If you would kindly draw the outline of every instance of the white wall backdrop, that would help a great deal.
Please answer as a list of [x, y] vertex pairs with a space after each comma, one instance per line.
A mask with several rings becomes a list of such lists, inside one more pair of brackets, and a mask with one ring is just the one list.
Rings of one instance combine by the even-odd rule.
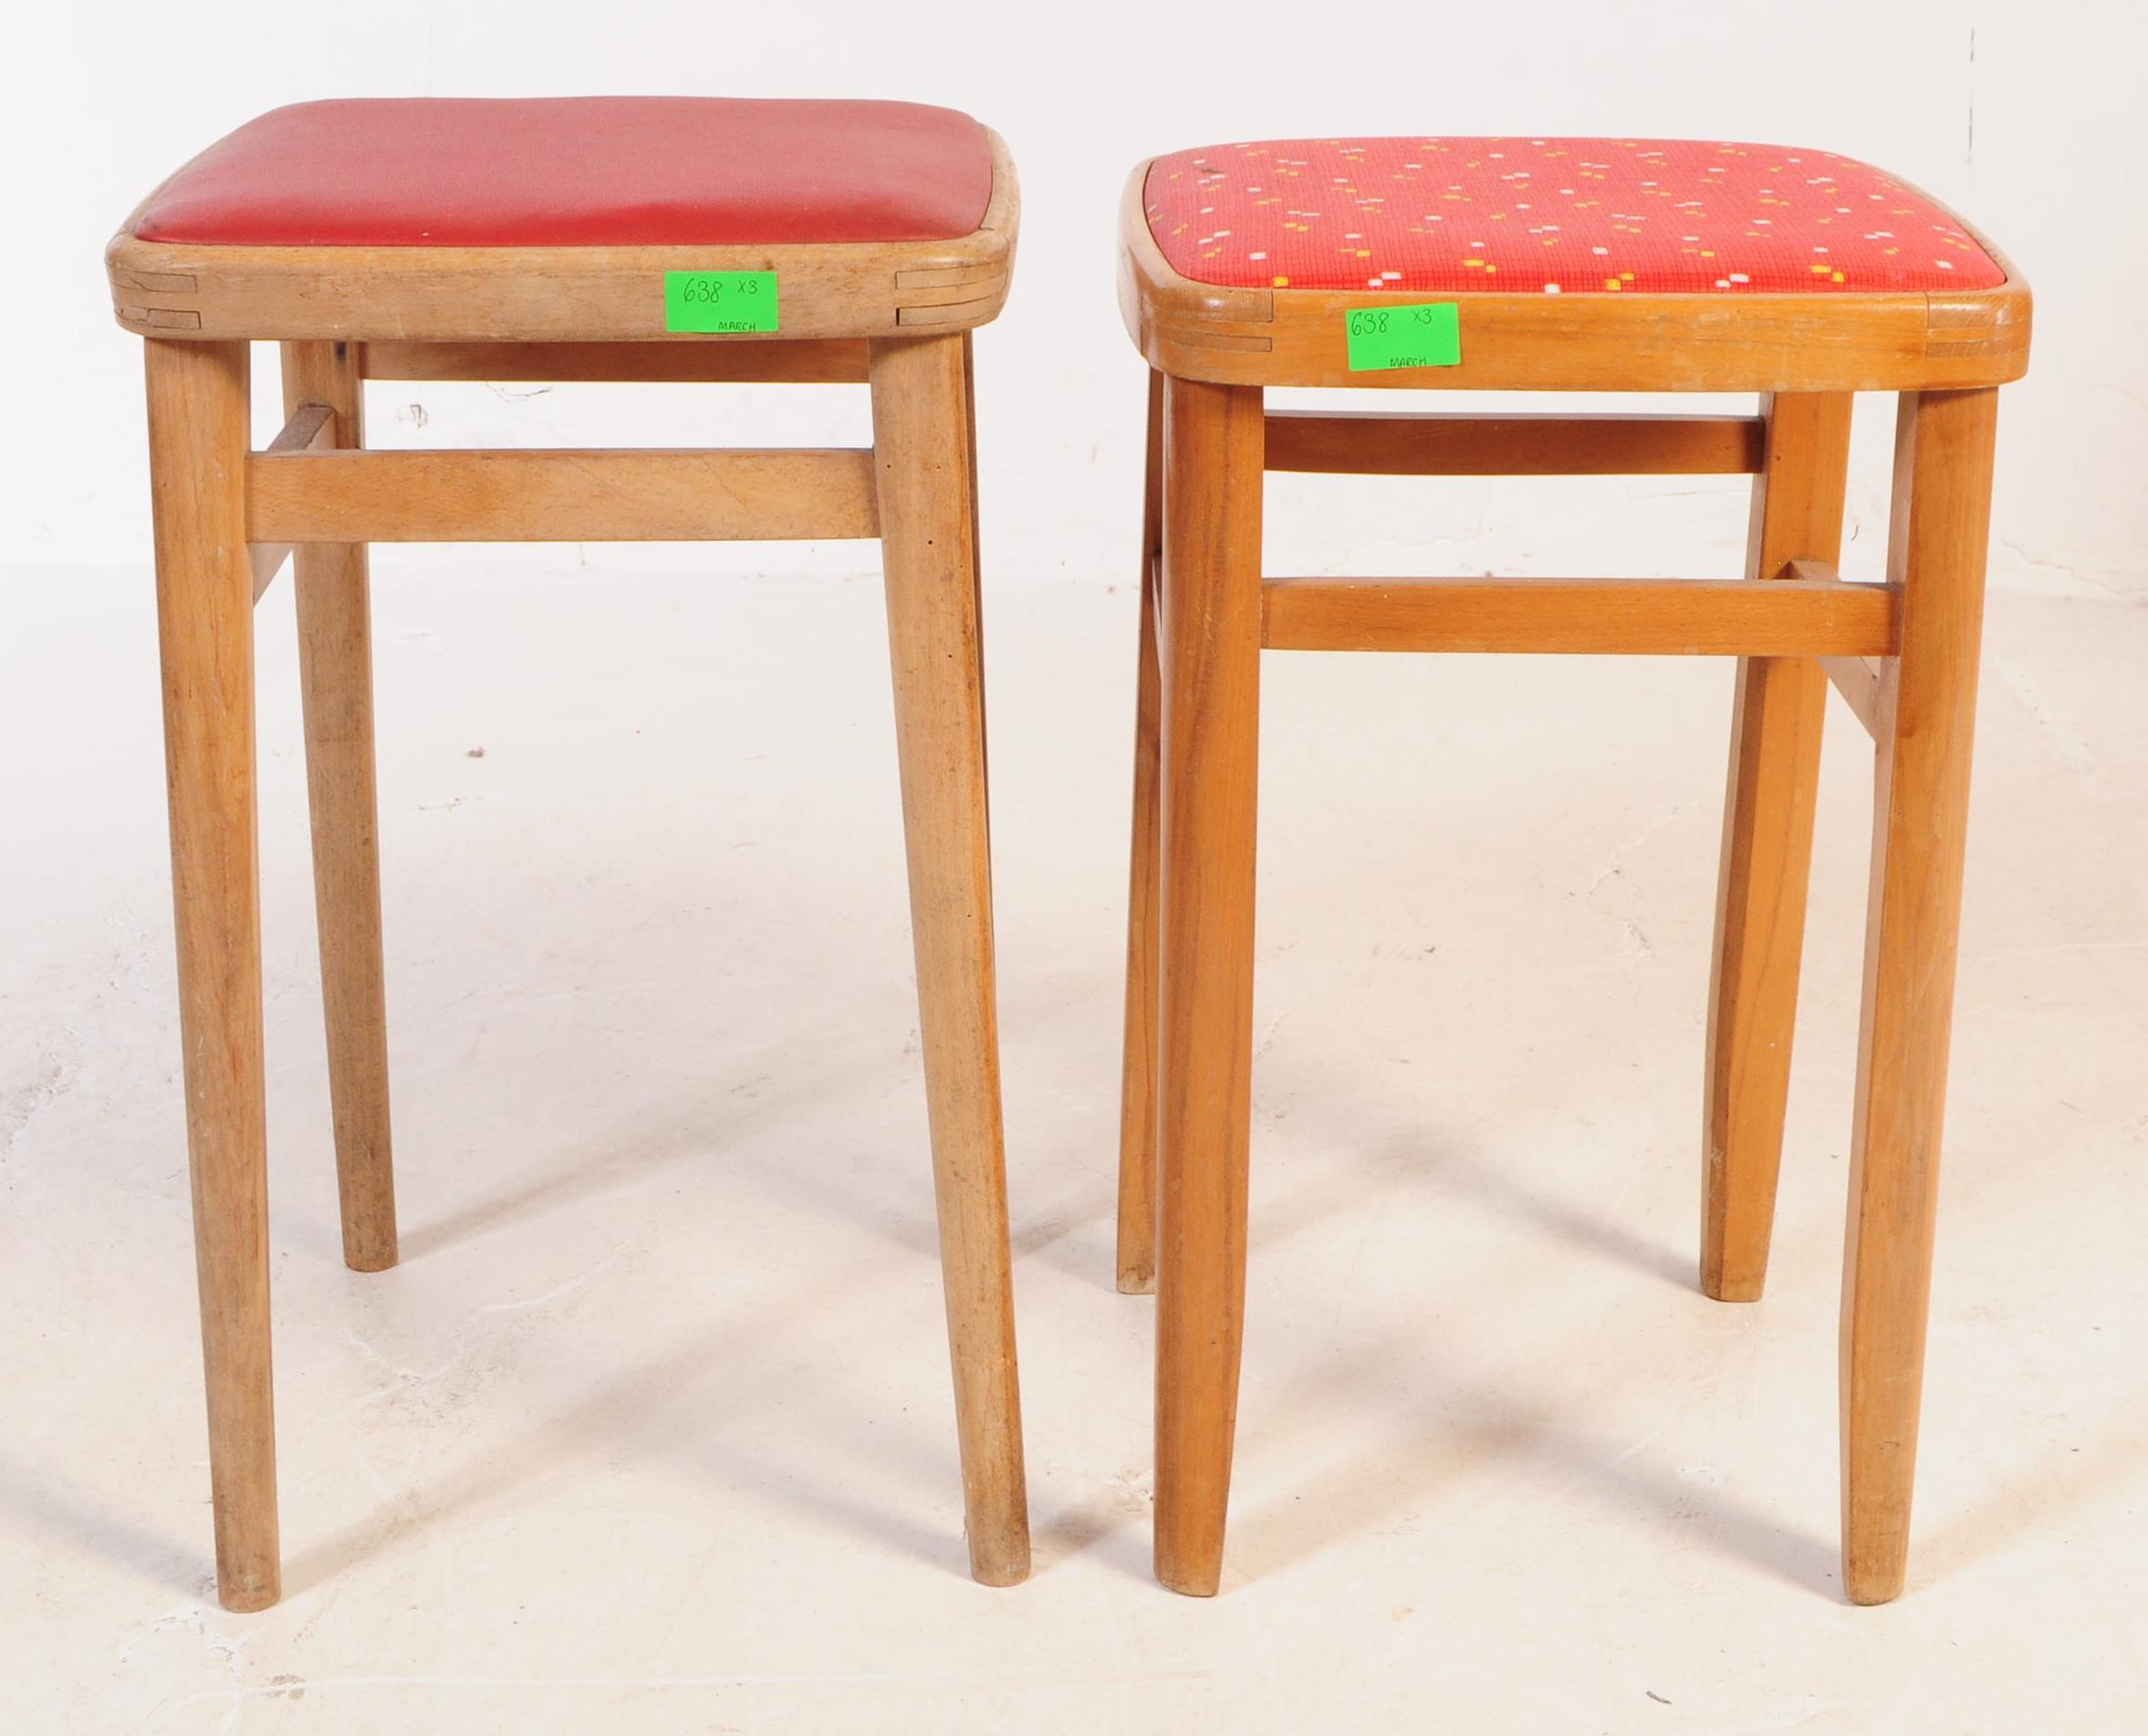
[[[99, 260], [103, 242], [141, 193], [180, 160], [264, 108], [325, 95], [657, 92], [892, 96], [965, 107], [1007, 135], [1025, 181], [1025, 237], [1009, 310], [980, 341], [984, 497], [990, 577], [1122, 577], [1133, 535], [1142, 378], [1112, 300], [1112, 225], [1129, 165], [1152, 150], [1248, 136], [1414, 130], [1687, 134], [1822, 146], [1880, 161], [1956, 204], [2013, 253], [2039, 296], [2033, 373], [2006, 400], [1993, 562], [1998, 583], [2148, 598], [2148, 511], [2140, 477], [2148, 425], [2148, 225], [2142, 210], [2148, 151], [2135, 96], [2148, 31], [2140, 5], [1816, 0], [1787, 8], [1684, 0], [1357, 9], [1122, 0], [1027, 7], [963, 0], [773, 6], [548, 0], [386, 0], [370, 6], [111, 4], [34, 9], [16, 20], [0, 99], [9, 224], [7, 412], [0, 426], [0, 566], [20, 569], [140, 561], [149, 549], [137, 343], [110, 323]], [[1739, 483], [1329, 483], [1277, 484], [1271, 546], [1296, 569], [1725, 572], [1743, 532]], [[863, 441], [862, 394], [847, 389], [379, 387], [370, 404], [376, 444]], [[1886, 478], [1883, 405], [1860, 426], [1850, 570], [1871, 577]], [[605, 555], [609, 566], [856, 565], [859, 550], [627, 549]], [[482, 550], [399, 551], [395, 563], [498, 561]], [[262, 353], [263, 423], [275, 393]]]

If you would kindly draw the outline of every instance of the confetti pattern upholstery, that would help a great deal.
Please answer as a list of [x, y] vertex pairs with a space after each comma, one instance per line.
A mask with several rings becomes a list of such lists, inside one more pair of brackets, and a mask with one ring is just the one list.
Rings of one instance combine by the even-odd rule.
[[989, 136], [975, 119], [947, 109], [885, 101], [612, 97], [528, 99], [399, 99], [332, 100], [293, 105], [259, 117], [192, 160], [150, 199], [133, 231], [143, 241], [214, 244], [438, 246], [777, 244], [950, 240], [970, 234], [981, 223], [994, 186]]
[[1410, 137], [1263, 141], [1187, 150], [1154, 161], [1142, 194], [1151, 231], [1167, 262], [1182, 277], [1219, 286], [1412, 291], [1433, 293], [1727, 293], [1966, 291], [1999, 286], [2006, 273], [1945, 209], [1878, 169], [1829, 152], [1761, 145], [1659, 140]]

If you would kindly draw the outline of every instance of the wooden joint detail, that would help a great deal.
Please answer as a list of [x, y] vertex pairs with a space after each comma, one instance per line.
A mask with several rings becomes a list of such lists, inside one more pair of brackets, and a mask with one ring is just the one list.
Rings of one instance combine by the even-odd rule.
[[1006, 277], [1004, 263], [995, 261], [982, 264], [898, 269], [893, 276], [897, 290], [938, 288], [961, 286], [982, 286], [988, 288], [996, 287]]
[[1888, 673], [1892, 665], [1869, 657], [1823, 657], [1819, 660], [1831, 684], [1876, 742], [1882, 734]]
[[1265, 354], [1273, 352], [1273, 336], [1241, 332], [1222, 332], [1201, 327], [1171, 327], [1158, 324], [1154, 334], [1161, 342], [1191, 353], [1206, 351], [1245, 354]]
[[957, 301], [923, 300], [900, 306], [896, 312], [896, 323], [902, 327], [970, 327], [988, 321], [1004, 299], [1004, 285], [991, 296]]
[[134, 289], [154, 294], [193, 295], [198, 291], [198, 277], [192, 274], [160, 272], [116, 266], [109, 271], [109, 281], [115, 289]]
[[345, 449], [321, 452], [255, 454], [248, 462], [248, 540], [269, 543], [790, 540], [864, 538], [879, 535], [873, 455], [870, 449], [386, 452]]
[[[198, 307], [184, 304], [198, 296], [199, 277], [193, 273], [153, 270], [111, 263], [107, 269], [115, 317], [123, 327], [145, 335], [200, 331], [203, 321]], [[182, 305], [170, 305], [176, 297]]]
[[[266, 449], [267, 453], [281, 455], [311, 452], [333, 448], [337, 436], [337, 417], [333, 407], [319, 402], [299, 405]], [[254, 601], [258, 602], [293, 552], [294, 544], [287, 542], [254, 542], [249, 546]]]
[[284, 427], [265, 450], [270, 453], [300, 452], [334, 445], [336, 413], [331, 406], [315, 401], [298, 405]]
[[121, 304], [115, 304], [115, 314], [120, 323], [128, 327], [151, 332], [198, 331], [203, 324], [198, 310], [151, 307]]
[[2026, 355], [2027, 341], [2011, 339], [2000, 335], [1978, 338], [1928, 342], [1924, 352], [1928, 359], [1945, 359], [2013, 358]]
[[108, 276], [115, 317], [123, 327], [146, 336], [201, 331], [203, 320], [199, 306], [200, 277], [193, 272], [161, 270], [108, 260]]
[[[1820, 656], [1818, 660], [1831, 683], [1875, 741], [1881, 735], [1888, 664], [1871, 655]], [[1808, 585], [1847, 584], [1830, 564], [1797, 558], [1786, 564], [1776, 582], [1792, 582]]]
[[1441, 413], [1271, 411], [1267, 418], [1267, 470], [1279, 472], [1404, 475], [1559, 475], [1753, 474], [1763, 467], [1766, 423], [1758, 417], [1715, 415], [1521, 415], [1492, 417]]
[[1657, 579], [1281, 577], [1263, 583], [1263, 645], [1275, 650], [1651, 655], [1820, 656], [1858, 657], [1893, 654], [1899, 630], [1899, 591], [1893, 586], [1783, 578], [1775, 581]]
[[1837, 568], [1830, 563], [1800, 558], [1787, 562], [1778, 573], [1766, 576], [1774, 580], [1789, 580], [1803, 583], [1846, 583]]
[[289, 543], [253, 544], [249, 546], [253, 599], [257, 605], [293, 553], [295, 546]]
[[2032, 332], [2029, 305], [2026, 296], [1955, 299], [1934, 295], [1928, 299], [1924, 354], [1931, 359], [1991, 359], [2006, 362], [2018, 361], [2024, 369]]

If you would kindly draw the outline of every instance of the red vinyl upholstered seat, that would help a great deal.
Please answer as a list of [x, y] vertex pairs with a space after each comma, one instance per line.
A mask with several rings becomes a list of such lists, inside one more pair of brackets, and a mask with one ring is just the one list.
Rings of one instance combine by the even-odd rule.
[[1142, 196], [1150, 228], [1166, 261], [1183, 278], [1227, 287], [1570, 293], [1963, 292], [1999, 286], [2007, 274], [1944, 207], [1879, 169], [1824, 151], [1740, 143], [1591, 138], [1441, 138], [1415, 137], [1273, 140], [1182, 151], [1152, 163]]
[[524, 246], [825, 244], [951, 240], [976, 230], [994, 189], [989, 135], [969, 116], [945, 109], [891, 101], [600, 97], [527, 99], [401, 99], [328, 100], [280, 108], [255, 120], [193, 159], [149, 199], [132, 230], [142, 241], [262, 246]]

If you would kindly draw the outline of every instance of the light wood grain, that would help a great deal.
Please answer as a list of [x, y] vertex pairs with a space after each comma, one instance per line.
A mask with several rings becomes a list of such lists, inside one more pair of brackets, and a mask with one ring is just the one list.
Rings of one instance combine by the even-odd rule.
[[[1742, 658], [1734, 695], [1705, 1061], [1700, 1281], [1706, 1294], [1726, 1301], [1757, 1301], [1764, 1286], [1777, 1192], [1800, 966], [1826, 693], [1826, 678], [1810, 654]], [[1841, 544], [1852, 399], [1849, 394], [1785, 394], [1767, 401], [1765, 463], [1754, 490], [1747, 573], [1755, 580], [1825, 588], [1796, 563], [1825, 562], [1831, 577]]]
[[972, 1573], [985, 1585], [1013, 1585], [1027, 1575], [1030, 1560], [1011, 1291], [994, 972], [992, 904], [965, 342], [960, 335], [874, 341], [871, 360], [874, 437], [923, 1045]]
[[1185, 279], [1167, 264], [1150, 232], [1142, 195], [1150, 165], [1142, 163], [1128, 182], [1121, 206], [1120, 302], [1126, 327], [1149, 366], [1181, 378], [1268, 386], [1406, 390], [1823, 392], [1998, 384], [2026, 372], [2032, 308], [2027, 284], [1993, 244], [1977, 237], [2008, 276], [1995, 289], [1944, 296], [1929, 292], [1768, 294], [1489, 294], [1440, 296], [1459, 305], [1461, 362], [1450, 367], [1353, 371], [1347, 363], [1346, 318], [1351, 309], [1423, 303], [1425, 292], [1216, 287]]
[[1889, 574], [1904, 590], [1901, 645], [1886, 685], [1876, 762], [1874, 826], [1841, 1322], [1843, 1584], [1851, 1601], [1868, 1605], [1896, 1597], [1904, 1583], [1920, 1406], [1957, 943], [1996, 426], [1996, 391], [1905, 395], [1899, 412]]
[[[343, 1250], [346, 1264], [361, 1273], [386, 1270], [398, 1262], [398, 1242], [393, 1188], [374, 737], [369, 556], [364, 543], [306, 543], [296, 553], [296, 601], [318, 941]], [[363, 447], [362, 385], [353, 345], [312, 342], [282, 347], [284, 398], [297, 422], [299, 404], [330, 406], [332, 432], [339, 447]]]
[[1165, 1586], [1188, 1595], [1214, 1596], [1219, 1585], [1236, 1422], [1245, 1291], [1251, 1055], [1264, 421], [1261, 392], [1173, 379], [1164, 383], [1163, 573], [1159, 627], [1161, 659], [1158, 1150], [1160, 1207], [1157, 1286], [1155, 1574]]
[[249, 463], [249, 537], [259, 542], [642, 541], [849, 539], [879, 535], [871, 453], [864, 449], [335, 452], [255, 456]]
[[1605, 475], [1752, 473], [1762, 465], [1764, 423], [1760, 418], [1715, 415], [1470, 415], [1444, 413], [1269, 411], [1267, 428], [1267, 469], [1277, 472], [1432, 475]]
[[[333, 445], [336, 438], [335, 411], [327, 404], [298, 404], [291, 409], [287, 425], [264, 450], [268, 453], [284, 454], [324, 449]], [[294, 551], [292, 544], [255, 544], [249, 552], [254, 600], [258, 603]]]
[[752, 270], [778, 275], [782, 340], [870, 338], [923, 321], [951, 331], [988, 322], [1003, 305], [1012, 268], [1020, 197], [1004, 140], [991, 133], [995, 184], [978, 229], [951, 241], [767, 245], [454, 247], [226, 246], [141, 241], [134, 235], [141, 207], [109, 244], [105, 258], [116, 318], [142, 335], [415, 342], [614, 342], [647, 340], [694, 349], [763, 343], [766, 338], [666, 332], [663, 275], [668, 271]]
[[255, 789], [252, 574], [245, 533], [245, 486], [249, 402], [248, 348], [242, 343], [150, 342], [146, 347], [150, 447], [186, 1117], [200, 1299], [219, 1599], [230, 1610], [262, 1610], [280, 1596], [271, 1362]]
[[399, 381], [863, 383], [868, 376], [864, 339], [825, 338], [782, 341], [730, 340], [714, 344], [645, 342], [502, 342], [420, 343], [377, 340], [361, 345], [365, 379]]
[[1140, 613], [1121, 1086], [1117, 1228], [1118, 1287], [1122, 1294], [1148, 1294], [1155, 1288], [1158, 992], [1158, 768], [1161, 693], [1157, 616], [1162, 552], [1163, 378], [1152, 371], [1149, 375], [1143, 498], [1139, 566]]
[[1894, 644], [1896, 595], [1882, 585], [1660, 579], [1529, 579], [1277, 577], [1266, 581], [1264, 644], [1277, 650], [1666, 655], [1883, 654]]
[[977, 473], [977, 441], [975, 397], [975, 331], [966, 329], [961, 334], [964, 423], [968, 470], [968, 487], [971, 582], [978, 656], [975, 667], [978, 699], [979, 762], [984, 781], [984, 803], [987, 847], [991, 834], [990, 737], [986, 661], [983, 654], [984, 637], [983, 550]]

